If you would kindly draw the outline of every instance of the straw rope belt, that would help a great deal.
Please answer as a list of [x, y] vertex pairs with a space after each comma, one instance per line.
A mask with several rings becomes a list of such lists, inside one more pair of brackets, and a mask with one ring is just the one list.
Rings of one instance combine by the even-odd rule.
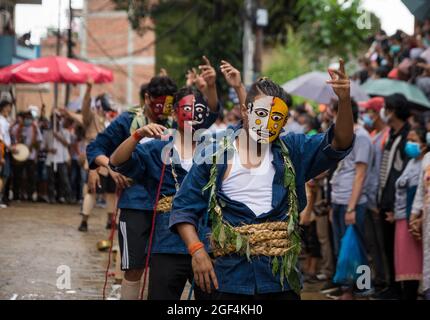
[[[283, 256], [290, 250], [291, 246], [288, 235], [288, 222], [266, 222], [266, 223], [246, 225], [238, 227], [234, 227], [233, 230], [248, 239], [250, 248], [250, 254], [253, 255], [276, 256]], [[235, 244], [229, 243], [222, 248], [218, 244], [214, 250], [215, 256], [222, 256], [231, 254], [236, 252], [236, 248]]]
[[157, 205], [157, 212], [162, 213], [170, 212], [172, 207], [173, 200], [173, 196], [164, 196], [163, 198], [159, 199], [159, 201]]

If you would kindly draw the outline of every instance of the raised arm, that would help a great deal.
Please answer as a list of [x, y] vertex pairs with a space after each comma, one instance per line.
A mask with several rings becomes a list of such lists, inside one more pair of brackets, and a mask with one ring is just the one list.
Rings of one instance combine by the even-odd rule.
[[[218, 99], [216, 85], [216, 71], [212, 66], [209, 60], [205, 55], [203, 57], [204, 64], [200, 65], [199, 67], [201, 74], [197, 76], [196, 83], [198, 87], [203, 93], [206, 97], [208, 101], [208, 105], [212, 113], [218, 112], [217, 107], [218, 109]], [[207, 85], [203, 85], [204, 89], [199, 88], [200, 87], [199, 83], [202, 79]]]
[[244, 84], [242, 83], [241, 74], [239, 70], [234, 67], [228, 62], [222, 59], [221, 63], [220, 68], [227, 82], [235, 91], [238, 97], [240, 105], [245, 104], [246, 96], [246, 90]]
[[350, 81], [345, 71], [343, 58], [339, 60], [340, 66], [338, 70], [330, 69], [328, 71], [330, 75], [331, 79], [326, 82], [331, 84], [335, 93], [338, 97], [339, 101], [338, 115], [336, 121], [334, 132], [334, 137], [332, 145], [333, 149], [338, 150], [343, 150], [347, 149], [351, 146], [353, 139], [353, 127], [354, 125], [352, 112], [350, 92]]
[[93, 115], [92, 111], [91, 110], [91, 92], [93, 84], [93, 80], [89, 80], [86, 85], [86, 90], [83, 98], [81, 111], [82, 113], [83, 123], [85, 126], [89, 125], [92, 119]]

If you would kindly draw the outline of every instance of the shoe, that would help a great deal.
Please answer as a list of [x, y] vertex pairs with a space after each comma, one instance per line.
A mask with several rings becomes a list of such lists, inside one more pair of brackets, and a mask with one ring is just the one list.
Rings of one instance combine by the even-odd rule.
[[113, 224], [112, 223], [112, 218], [108, 218], [107, 221], [106, 226], [105, 228], [109, 230], [112, 229]]
[[121, 298], [121, 285], [119, 284], [114, 284], [113, 286], [112, 284], [111, 290], [107, 298], [105, 299], [110, 300], [120, 300]]
[[321, 273], [316, 275], [317, 280], [321, 281], [325, 281], [329, 280], [329, 277], [325, 274]]
[[318, 281], [318, 280], [315, 275], [305, 274], [304, 277], [304, 282], [311, 284], [317, 283]]
[[323, 294], [327, 294], [335, 291], [339, 289], [339, 286], [333, 283], [333, 282], [329, 280], [324, 285], [320, 290], [321, 293]]
[[327, 298], [334, 300], [339, 300], [344, 294], [344, 292], [339, 288], [335, 288], [337, 289], [327, 294], [326, 295]]
[[395, 290], [389, 287], [388, 287], [384, 289], [383, 290], [372, 295], [371, 298], [377, 300], [398, 300], [400, 299], [400, 295], [399, 294], [395, 292]]
[[59, 203], [64, 204], [66, 203], [66, 199], [64, 197], [60, 197], [58, 201]]
[[361, 298], [366, 298], [370, 297], [375, 294], [375, 289], [376, 288], [372, 287], [369, 289], [358, 290], [358, 289], [353, 291], [353, 293], [354, 297]]
[[86, 221], [82, 221], [78, 229], [79, 231], [83, 232], [87, 232], [88, 230], [88, 225]]
[[1, 202], [0, 205], [0, 209], [3, 209], [8, 208], [8, 205], [4, 203]]

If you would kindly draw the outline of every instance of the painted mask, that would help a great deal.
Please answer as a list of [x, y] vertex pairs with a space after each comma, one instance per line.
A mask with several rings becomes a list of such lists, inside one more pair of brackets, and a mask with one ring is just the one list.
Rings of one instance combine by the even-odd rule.
[[209, 115], [209, 111], [208, 107], [203, 99], [197, 98], [191, 94], [182, 98], [178, 103], [177, 109], [178, 119], [178, 126], [183, 129], [186, 128], [193, 128], [193, 130], [197, 130], [203, 128], [205, 124], [206, 120]]
[[256, 100], [248, 105], [248, 117], [249, 133], [251, 138], [259, 143], [272, 143], [280, 134], [285, 121], [288, 116], [288, 107], [284, 101], [277, 97], [267, 96]]
[[166, 118], [171, 115], [173, 104], [173, 96], [162, 96], [155, 98], [151, 99], [150, 107], [152, 112], [152, 113], [156, 119], [161, 120]]

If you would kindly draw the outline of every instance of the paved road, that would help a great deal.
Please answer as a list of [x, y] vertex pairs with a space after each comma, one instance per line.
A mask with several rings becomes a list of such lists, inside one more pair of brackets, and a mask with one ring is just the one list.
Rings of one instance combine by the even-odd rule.
[[[96, 245], [98, 240], [107, 239], [109, 232], [104, 227], [106, 220], [105, 210], [101, 209], [96, 209], [89, 222], [89, 233], [82, 233], [77, 231], [77, 227], [80, 221], [79, 210], [78, 206], [52, 205], [25, 203], [19, 203], [9, 208], [0, 210], [0, 299], [101, 299], [108, 254], [97, 250]], [[57, 289], [57, 279], [65, 272], [60, 266], [70, 266], [70, 289]], [[324, 297], [317, 293], [318, 284], [311, 287], [306, 287], [302, 295], [302, 299], [320, 299]], [[61, 273], [57, 274], [58, 266]]]

